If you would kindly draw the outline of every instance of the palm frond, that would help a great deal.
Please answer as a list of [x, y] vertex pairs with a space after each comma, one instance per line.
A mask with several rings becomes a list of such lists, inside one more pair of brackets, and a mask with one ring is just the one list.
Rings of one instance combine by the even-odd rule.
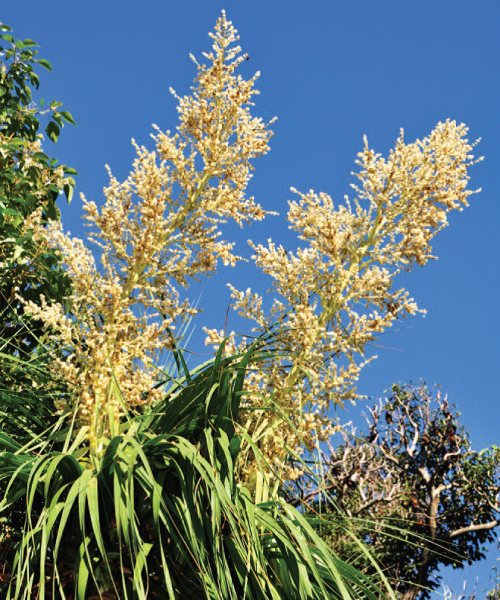
[[37, 447], [35, 435], [24, 448], [7, 432], [0, 439], [4, 451], [0, 456], [0, 479], [8, 483], [1, 509], [5, 515], [22, 501], [26, 508], [21, 538], [17, 543], [6, 598], [24, 600], [30, 598], [106, 598], [143, 600], [147, 598], [282, 599], [365, 598], [375, 600], [383, 596], [368, 579], [333, 554], [317, 533], [310, 519], [282, 500], [258, 503], [236, 479], [236, 466], [241, 444], [236, 425], [246, 369], [264, 359], [272, 358], [272, 351], [259, 340], [245, 353], [225, 358], [223, 345], [214, 359], [175, 383], [170, 394], [150, 414], [138, 415], [123, 427], [122, 434], [106, 441], [106, 450], [100, 458], [89, 458], [83, 436], [70, 426], [55, 428], [41, 437], [51, 444]]

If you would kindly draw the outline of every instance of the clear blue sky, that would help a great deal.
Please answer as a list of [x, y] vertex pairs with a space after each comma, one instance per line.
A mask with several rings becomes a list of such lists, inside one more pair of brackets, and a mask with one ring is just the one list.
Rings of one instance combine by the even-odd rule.
[[[285, 214], [291, 186], [304, 190], [325, 191], [340, 201], [349, 190], [356, 153], [361, 150], [363, 133], [376, 150], [386, 154], [403, 126], [408, 141], [428, 134], [438, 121], [450, 118], [469, 125], [471, 139], [482, 138], [478, 151], [486, 160], [472, 169], [472, 188], [483, 187], [465, 212], [451, 216], [451, 226], [436, 239], [435, 248], [439, 260], [404, 277], [404, 284], [429, 315], [408, 320], [400, 331], [384, 336], [380, 343], [395, 349], [376, 348], [379, 358], [363, 374], [359, 390], [376, 398], [395, 381], [426, 380], [428, 384], [440, 383], [452, 402], [457, 404], [477, 450], [500, 441], [500, 381], [498, 357], [500, 283], [499, 278], [500, 102], [500, 2], [496, 0], [421, 0], [417, 2], [355, 0], [341, 2], [249, 0], [220, 2], [213, 0], [158, 1], [90, 0], [83, 2], [25, 0], [1, 4], [0, 20], [12, 26], [17, 38], [31, 37], [41, 45], [41, 56], [54, 64], [54, 74], [42, 77], [42, 97], [62, 101], [80, 126], [66, 128], [57, 147], [47, 143], [46, 150], [79, 171], [78, 190], [99, 203], [108, 178], [103, 165], [108, 163], [119, 178], [127, 176], [134, 154], [129, 139], [148, 144], [152, 122], [167, 130], [176, 126], [175, 102], [167, 90], [171, 85], [180, 95], [187, 92], [195, 71], [188, 54], [199, 56], [210, 46], [208, 35], [223, 7], [241, 34], [241, 44], [252, 59], [243, 67], [248, 71], [261, 70], [256, 113], [264, 118], [278, 117], [270, 155], [258, 160], [250, 191], [265, 208]], [[242, 288], [266, 286], [252, 271], [243, 269], [239, 274], [225, 271], [206, 287], [201, 303], [207, 310], [197, 324], [222, 327], [229, 296], [224, 284], [230, 280]], [[276, 217], [245, 231], [240, 239], [293, 241]], [[459, 590], [462, 580], [481, 576], [478, 591], [488, 584], [488, 570], [499, 555], [495, 545], [490, 552], [487, 566], [445, 575], [447, 581]], [[65, 228], [81, 235], [79, 198], [75, 196], [71, 209], [62, 209]], [[361, 410], [351, 409], [349, 419]], [[193, 343], [202, 338], [195, 332]]]

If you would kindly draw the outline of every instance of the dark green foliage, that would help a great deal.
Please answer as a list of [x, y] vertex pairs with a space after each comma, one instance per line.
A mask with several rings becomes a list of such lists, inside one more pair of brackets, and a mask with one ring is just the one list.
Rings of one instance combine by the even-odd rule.
[[[36, 107], [31, 94], [39, 88], [39, 79], [35, 69], [39, 65], [51, 71], [50, 63], [36, 58], [36, 44], [32, 40], [16, 41], [9, 32], [11, 28], [0, 24], [0, 177], [0, 404], [2, 408], [0, 419], [0, 436], [7, 435], [21, 446], [39, 436], [56, 421], [53, 399], [57, 390], [64, 394], [63, 387], [48, 374], [48, 345], [44, 342], [42, 325], [26, 316], [16, 293], [39, 304], [41, 295], [48, 299], [61, 301], [69, 291], [69, 279], [60, 266], [58, 257], [54, 251], [46, 249], [42, 252], [40, 246], [23, 227], [26, 218], [39, 208], [43, 211], [42, 221], [60, 218], [56, 203], [59, 193], [56, 170], [61, 168], [66, 177], [64, 189], [69, 202], [73, 192], [75, 171], [50, 158], [36, 146], [40, 137], [41, 120], [48, 121], [46, 132], [54, 142], [57, 138], [51, 132], [62, 125], [62, 120], [74, 123], [71, 113], [58, 110], [62, 103], [53, 102], [45, 112]], [[13, 556], [11, 548], [20, 538], [25, 518], [25, 505], [20, 498], [13, 505], [8, 517], [0, 519], [0, 572], [9, 572]], [[4, 495], [6, 482], [0, 480], [0, 496]]]
[[40, 137], [40, 117], [48, 121], [45, 132], [52, 141], [57, 141], [59, 131], [65, 121], [75, 124], [70, 112], [57, 110], [63, 104], [53, 101], [47, 110], [43, 111], [32, 102], [32, 94], [39, 86], [39, 79], [35, 69], [39, 65], [51, 71], [50, 62], [36, 58], [36, 44], [31, 40], [15, 40], [6, 25], [0, 25], [0, 56], [2, 60], [0, 67], [0, 351], [24, 358], [28, 357], [38, 345], [42, 332], [40, 324], [26, 321], [21, 303], [16, 298], [16, 291], [25, 298], [38, 303], [42, 294], [48, 299], [62, 301], [69, 287], [69, 280], [60, 267], [57, 255], [51, 250], [40, 251], [40, 245], [21, 229], [25, 219], [39, 207], [43, 207], [43, 221], [60, 218], [56, 202], [60, 191], [57, 183], [56, 169], [61, 168], [66, 177], [64, 189], [69, 202], [73, 193], [75, 170], [60, 164], [32, 146]]

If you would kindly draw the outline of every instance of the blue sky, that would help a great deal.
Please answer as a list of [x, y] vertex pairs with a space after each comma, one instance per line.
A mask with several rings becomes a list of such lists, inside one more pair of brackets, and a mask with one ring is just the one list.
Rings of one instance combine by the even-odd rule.
[[[384, 336], [380, 343], [390, 348], [375, 348], [379, 358], [364, 371], [359, 387], [362, 393], [377, 397], [395, 381], [426, 380], [428, 384], [440, 383], [452, 402], [457, 404], [476, 449], [500, 442], [498, 424], [500, 420], [498, 358], [500, 284], [498, 243], [500, 172], [499, 166], [500, 94], [500, 3], [496, 0], [421, 0], [417, 2], [354, 0], [347, 2], [308, 2], [184, 0], [175, 2], [115, 0], [76, 2], [26, 0], [2, 4], [0, 20], [12, 26], [17, 38], [31, 37], [41, 45], [40, 55], [53, 63], [54, 74], [42, 77], [42, 97], [62, 101], [80, 126], [66, 128], [55, 148], [48, 142], [45, 150], [79, 171], [78, 190], [99, 203], [108, 178], [103, 165], [109, 164], [117, 178], [127, 177], [134, 154], [130, 139], [150, 145], [151, 123], [170, 130], [176, 126], [175, 102], [168, 90], [170, 85], [180, 94], [187, 93], [196, 71], [187, 54], [201, 55], [210, 46], [208, 35], [223, 7], [240, 32], [243, 49], [250, 55], [245, 74], [262, 71], [255, 113], [265, 119], [278, 116], [270, 154], [258, 160], [250, 191], [265, 208], [285, 214], [291, 186], [301, 190], [325, 191], [340, 202], [354, 180], [350, 174], [365, 133], [375, 150], [386, 154], [403, 126], [407, 141], [426, 136], [440, 120], [453, 119], [470, 126], [470, 139], [483, 138], [477, 150], [486, 159], [472, 169], [471, 187], [484, 190], [471, 198], [471, 207], [450, 217], [451, 225], [436, 240], [434, 247], [439, 260], [402, 278], [402, 282], [429, 315], [405, 321], [400, 329]], [[193, 337], [194, 350], [207, 351], [198, 345], [202, 324], [222, 328], [229, 297], [225, 282], [265, 289], [267, 282], [245, 267], [239, 272], [223, 271], [205, 286], [201, 304], [206, 308]], [[240, 252], [247, 252], [244, 240], [262, 241], [270, 237], [291, 246], [294, 240], [278, 217], [239, 233]], [[463, 580], [481, 576], [478, 591], [487, 585], [489, 570], [499, 556], [496, 546], [491, 549], [486, 566], [446, 575], [446, 580], [458, 590]], [[76, 196], [69, 210], [62, 205], [65, 228], [81, 236], [80, 199]], [[355, 418], [358, 407], [345, 416]]]

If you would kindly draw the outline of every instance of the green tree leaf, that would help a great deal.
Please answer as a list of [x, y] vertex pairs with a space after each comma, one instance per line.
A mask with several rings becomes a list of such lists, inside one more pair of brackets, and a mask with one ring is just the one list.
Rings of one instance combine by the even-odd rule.
[[73, 197], [74, 191], [74, 187], [70, 185], [66, 184], [64, 187], [64, 192], [66, 196], [68, 204], [70, 204]]
[[61, 111], [60, 114], [67, 122], [76, 126], [77, 124], [72, 116], [70, 112], [66, 111]]
[[60, 134], [60, 128], [58, 124], [53, 121], [49, 122], [49, 123], [46, 128], [46, 132], [48, 136], [53, 142], [57, 142], [58, 139]]
[[52, 71], [52, 67], [51, 63], [44, 59], [37, 59], [36, 62], [41, 66], [47, 70], [51, 72]]

